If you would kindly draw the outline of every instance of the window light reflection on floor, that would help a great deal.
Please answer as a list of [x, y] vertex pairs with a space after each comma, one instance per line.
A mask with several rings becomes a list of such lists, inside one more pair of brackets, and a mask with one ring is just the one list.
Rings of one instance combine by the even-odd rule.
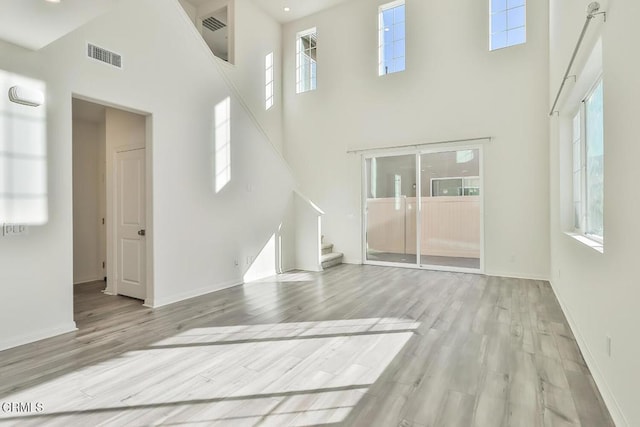
[[85, 422], [119, 425], [161, 422], [168, 424], [199, 423], [282, 425], [300, 426], [343, 422], [406, 344], [420, 325], [412, 320], [391, 318], [365, 318], [248, 325], [211, 326], [187, 330], [143, 348], [73, 372], [4, 398], [8, 401], [41, 401], [45, 407], [42, 413], [20, 416], [0, 413], [0, 421]]

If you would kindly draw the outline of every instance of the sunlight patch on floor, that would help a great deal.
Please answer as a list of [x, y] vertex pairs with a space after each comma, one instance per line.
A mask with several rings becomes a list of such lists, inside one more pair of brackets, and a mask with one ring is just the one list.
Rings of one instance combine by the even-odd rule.
[[407, 343], [420, 324], [411, 320], [392, 318], [372, 318], [254, 325], [216, 326], [190, 329], [148, 346], [78, 370], [2, 399], [9, 401], [43, 402], [43, 413], [11, 418], [11, 414], [0, 414], [0, 420], [44, 422], [79, 423], [86, 425], [140, 425], [159, 422], [170, 424], [195, 423], [230, 425], [256, 425], [298, 426], [342, 422]]

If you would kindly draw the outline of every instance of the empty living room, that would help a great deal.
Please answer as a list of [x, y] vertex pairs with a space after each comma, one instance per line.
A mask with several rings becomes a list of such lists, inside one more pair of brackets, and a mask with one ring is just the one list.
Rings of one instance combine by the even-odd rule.
[[637, 387], [640, 382], [640, 283], [637, 277], [640, 205], [633, 197], [640, 155], [640, 57], [631, 43], [640, 38], [640, 1], [631, 0], [0, 0], [0, 426], [279, 426], [502, 427], [523, 426], [640, 427]]

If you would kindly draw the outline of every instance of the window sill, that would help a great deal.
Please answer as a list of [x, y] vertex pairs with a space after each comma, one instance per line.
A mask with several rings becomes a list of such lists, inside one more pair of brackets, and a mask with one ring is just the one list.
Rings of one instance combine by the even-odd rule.
[[566, 235], [587, 246], [600, 253], [604, 253], [604, 246], [602, 242], [599, 242], [586, 236], [585, 235], [573, 232], [565, 232]]

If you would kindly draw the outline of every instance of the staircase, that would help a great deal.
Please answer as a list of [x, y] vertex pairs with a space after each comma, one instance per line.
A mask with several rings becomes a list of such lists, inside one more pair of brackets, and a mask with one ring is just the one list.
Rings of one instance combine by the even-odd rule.
[[341, 264], [343, 259], [343, 253], [333, 252], [333, 244], [328, 243], [324, 243], [324, 236], [322, 236], [322, 243], [321, 262], [322, 268], [325, 269]]

